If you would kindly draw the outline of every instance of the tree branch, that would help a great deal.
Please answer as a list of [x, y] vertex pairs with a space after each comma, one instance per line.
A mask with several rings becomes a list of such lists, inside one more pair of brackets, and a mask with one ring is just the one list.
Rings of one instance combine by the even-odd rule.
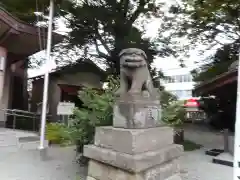
[[110, 55], [111, 54], [111, 50], [110, 49], [106, 44], [106, 43], [103, 39], [98, 31], [97, 32], [96, 34], [99, 40], [105, 49], [108, 53]]
[[[218, 29], [217, 27], [211, 26], [207, 26], [206, 28], [210, 30], [213, 30], [219, 33], [221, 33], [225, 34], [225, 36], [233, 40], [235, 40], [237, 39], [227, 33], [233, 33], [230, 31], [224, 30], [226, 31]], [[236, 35], [238, 36], [237, 33]]]
[[[120, 2], [123, 3], [123, 1], [125, 2], [124, 7], [123, 14], [124, 20], [127, 16], [128, 9], [129, 1], [130, 0], [120, 0], [122, 1]], [[122, 4], [121, 4], [121, 5], [122, 5]]]
[[147, 3], [147, 1], [145, 0], [140, 0], [138, 8], [136, 10], [131, 17], [129, 21], [129, 24], [133, 24], [140, 14], [144, 11], [144, 7]]
[[95, 39], [94, 37], [94, 42], [96, 49], [96, 50], [100, 57], [101, 56], [103, 58], [108, 58], [109, 56], [104, 53], [100, 51], [97, 41], [96, 37]]
[[95, 33], [97, 37], [105, 49], [107, 51], [109, 55], [111, 54], [111, 50], [110, 49], [106, 44], [106, 43], [99, 32], [98, 29], [99, 25], [98, 27], [98, 22], [96, 22], [95, 25]]

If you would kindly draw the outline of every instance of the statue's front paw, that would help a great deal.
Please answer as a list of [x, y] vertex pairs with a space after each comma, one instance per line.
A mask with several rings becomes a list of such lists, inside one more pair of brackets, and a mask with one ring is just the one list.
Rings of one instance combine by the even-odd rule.
[[114, 93], [116, 96], [120, 96], [121, 92], [121, 90], [118, 90]]
[[134, 94], [139, 93], [139, 91], [134, 89], [133, 90], [129, 90], [128, 93], [130, 94]]

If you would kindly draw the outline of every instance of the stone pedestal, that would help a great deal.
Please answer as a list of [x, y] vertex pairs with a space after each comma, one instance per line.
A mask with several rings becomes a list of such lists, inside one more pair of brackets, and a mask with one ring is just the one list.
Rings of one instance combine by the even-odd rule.
[[159, 127], [143, 129], [129, 129], [109, 127], [98, 127], [96, 130], [94, 145], [88, 145], [84, 147], [84, 155], [90, 159], [87, 180], [181, 180], [179, 173], [178, 157], [182, 155], [183, 151], [183, 147], [180, 145], [173, 144], [173, 129], [168, 127]]
[[114, 106], [113, 126], [117, 128], [127, 128], [134, 129], [145, 128], [149, 128], [156, 127], [161, 125], [160, 121], [161, 109], [157, 94], [154, 94], [150, 96], [142, 96], [142, 94], [124, 94], [117, 98], [116, 103]]
[[173, 144], [173, 129], [164, 126], [161, 120], [161, 111], [160, 100], [158, 90], [153, 87], [152, 79], [147, 66], [147, 57], [145, 52], [140, 49], [132, 48], [121, 50], [120, 57], [120, 86], [116, 93], [116, 103], [113, 111], [113, 127], [101, 127], [96, 129], [95, 140], [94, 145], [90, 145], [84, 146], [84, 155], [90, 159], [87, 180], [181, 180], [177, 159], [183, 152], [183, 147], [180, 145]]

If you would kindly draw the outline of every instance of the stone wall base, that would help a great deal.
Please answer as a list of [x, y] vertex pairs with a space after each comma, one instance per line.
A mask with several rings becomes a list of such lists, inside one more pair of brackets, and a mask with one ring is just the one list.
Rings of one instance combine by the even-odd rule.
[[180, 169], [177, 161], [176, 160], [170, 161], [161, 165], [158, 165], [147, 170], [143, 172], [138, 173], [134, 173], [128, 172], [112, 166], [92, 160], [89, 163], [89, 167], [88, 176], [87, 180], [181, 180], [179, 173]]
[[183, 153], [183, 147], [180, 145], [173, 144], [173, 129], [166, 127], [162, 127], [143, 129], [125, 129], [109, 127], [101, 127], [96, 130], [95, 140], [94, 145], [88, 145], [84, 147], [84, 155], [90, 159], [89, 163], [87, 180], [181, 180], [178, 159]]

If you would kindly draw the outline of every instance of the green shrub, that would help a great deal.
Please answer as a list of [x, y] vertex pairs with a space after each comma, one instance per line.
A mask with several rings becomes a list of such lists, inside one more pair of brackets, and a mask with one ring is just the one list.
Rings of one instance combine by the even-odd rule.
[[70, 128], [68, 128], [65, 124], [59, 123], [48, 123], [46, 127], [46, 137], [49, 142], [50, 140], [50, 143], [54, 144], [67, 145], [71, 144], [72, 140], [71, 137], [71, 133]]
[[169, 105], [162, 109], [162, 115], [161, 117], [162, 121], [171, 126], [176, 127], [181, 127], [183, 124], [186, 116], [186, 112], [184, 106], [182, 105], [184, 105], [182, 101], [174, 101], [169, 104]]
[[103, 92], [99, 92], [96, 90], [90, 88], [86, 88], [79, 92], [79, 97], [83, 103], [83, 108], [76, 108], [74, 111], [74, 116], [70, 122], [70, 126], [72, 130], [71, 134], [77, 145], [77, 149], [80, 154], [83, 150], [83, 145], [93, 143], [95, 131], [95, 127], [100, 126], [107, 126], [112, 125], [113, 112], [114, 96], [114, 92], [118, 89], [119, 85], [119, 81], [110, 76], [108, 79], [108, 83], [107, 87]]
[[187, 140], [186, 140], [182, 143], [180, 144], [183, 145], [184, 149], [184, 151], [193, 151], [201, 148], [203, 146], [199, 144], [197, 144], [194, 142]]
[[166, 106], [162, 109], [162, 113], [161, 120], [167, 124], [167, 125], [172, 126], [174, 130], [174, 134], [173, 139], [174, 139], [174, 143], [179, 144], [183, 143], [184, 141], [184, 131], [183, 126], [186, 115], [186, 112], [184, 106], [183, 107], [184, 103], [181, 101], [173, 101], [169, 103], [168, 102], [168, 106]]
[[165, 90], [161, 90], [163, 91], [160, 91], [160, 100], [161, 108], [164, 109], [166, 108], [171, 104], [177, 101], [177, 97], [173, 94]]

